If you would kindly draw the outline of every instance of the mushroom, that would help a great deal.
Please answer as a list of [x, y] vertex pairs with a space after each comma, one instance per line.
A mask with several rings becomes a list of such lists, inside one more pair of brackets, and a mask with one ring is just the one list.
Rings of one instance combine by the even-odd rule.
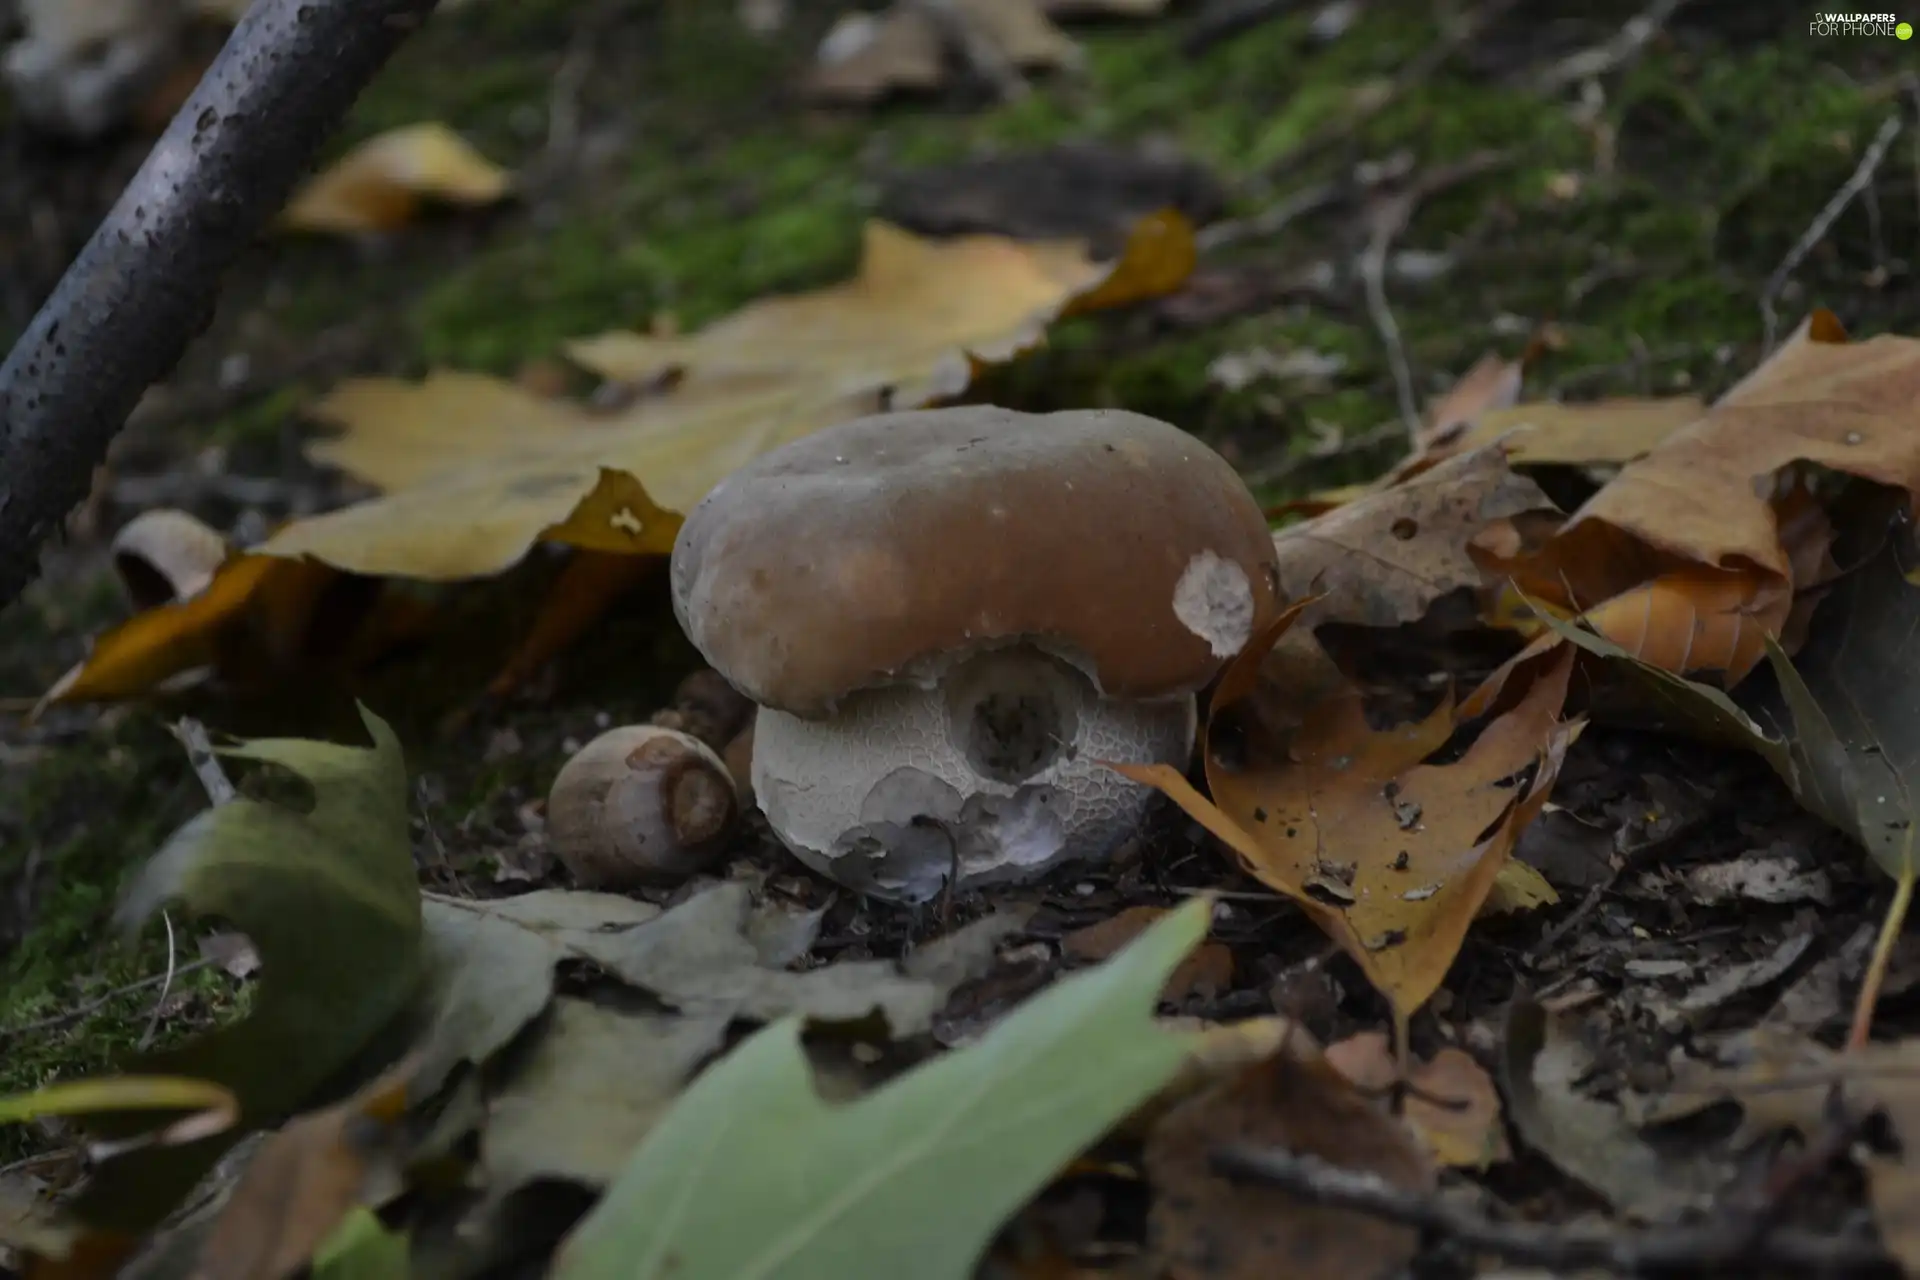
[[651, 725], [616, 726], [595, 738], [567, 761], [554, 780], [547, 806], [548, 829], [555, 853], [580, 887], [617, 890], [684, 878], [709, 866], [723, 849], [722, 837], [739, 812], [738, 796], [723, 762], [707, 745], [683, 732]]
[[751, 784], [771, 828], [801, 861], [860, 891], [917, 902], [935, 895], [957, 873], [962, 885], [1027, 878], [1066, 861], [1104, 858], [1134, 827], [1154, 794], [1099, 762], [1187, 764], [1197, 721], [1194, 696], [1279, 608], [1275, 550], [1261, 509], [1227, 461], [1181, 429], [1134, 413], [1101, 410], [1029, 415], [987, 405], [875, 415], [819, 431], [758, 458], [720, 483], [689, 513], [672, 552], [671, 581], [676, 618], [707, 662], [756, 703]]

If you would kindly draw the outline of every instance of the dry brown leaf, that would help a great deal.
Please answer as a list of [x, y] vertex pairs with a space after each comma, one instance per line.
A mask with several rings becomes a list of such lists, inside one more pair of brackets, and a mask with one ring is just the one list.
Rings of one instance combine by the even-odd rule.
[[[1712, 672], [1726, 689], [1740, 682], [1765, 655], [1768, 638], [1777, 638], [1790, 649], [1797, 648], [1818, 597], [1794, 595], [1829, 578], [1833, 570], [1829, 553], [1835, 530], [1807, 487], [1797, 485], [1774, 497], [1770, 509], [1790, 571], [1785, 581], [1755, 566], [1730, 571], [1703, 566], [1681, 567], [1626, 589], [1577, 615], [1584, 625], [1648, 665], [1679, 675]], [[1525, 600], [1525, 590], [1544, 594], [1532, 604], [1566, 622], [1573, 613], [1554, 604], [1554, 593], [1569, 579], [1555, 552], [1551, 571], [1539, 564], [1516, 563], [1490, 611], [1500, 613]], [[1547, 629], [1493, 672], [1462, 704], [1463, 715], [1479, 715], [1498, 703], [1511, 676], [1566, 642], [1560, 630]], [[1639, 562], [1629, 554], [1614, 561], [1617, 567]], [[1489, 558], [1489, 570], [1498, 573], [1496, 558]]]
[[1756, 1059], [1738, 1068], [1701, 1071], [1681, 1081], [1680, 1105], [1663, 1112], [1684, 1114], [1723, 1098], [1740, 1102], [1745, 1114], [1740, 1136], [1752, 1137], [1776, 1129], [1796, 1129], [1811, 1139], [1835, 1120], [1829, 1106], [1834, 1083], [1839, 1082], [1844, 1113], [1858, 1119], [1877, 1112], [1885, 1116], [1900, 1147], [1898, 1154], [1861, 1147], [1871, 1202], [1884, 1245], [1909, 1276], [1920, 1275], [1920, 1039], [1871, 1043], [1839, 1053], [1807, 1038], [1784, 1036], [1761, 1041]]
[[1418, 451], [1423, 454], [1448, 456], [1461, 451], [1465, 432], [1484, 414], [1513, 406], [1517, 401], [1522, 385], [1525, 360], [1509, 361], [1493, 353], [1487, 353], [1459, 378], [1451, 388], [1429, 406], [1418, 442]]
[[[1104, 921], [1077, 930], [1061, 939], [1062, 953], [1084, 962], [1096, 963], [1111, 957], [1167, 912], [1164, 908], [1143, 905], [1130, 907]], [[1205, 942], [1188, 954], [1170, 976], [1160, 996], [1162, 1003], [1178, 1003], [1193, 994], [1210, 991], [1216, 994], [1231, 987], [1234, 974], [1232, 951], [1221, 943]]]
[[1410, 1128], [1365, 1097], [1312, 1045], [1290, 1039], [1276, 1054], [1173, 1108], [1147, 1140], [1144, 1165], [1155, 1195], [1149, 1218], [1149, 1255], [1168, 1280], [1365, 1280], [1397, 1274], [1418, 1249], [1418, 1232], [1350, 1211], [1320, 1208], [1277, 1189], [1232, 1182], [1211, 1171], [1211, 1153], [1226, 1143], [1278, 1148], [1377, 1176], [1416, 1195], [1431, 1191], [1436, 1177]]
[[236, 687], [261, 688], [295, 674], [350, 670], [406, 641], [424, 635], [435, 615], [433, 601], [388, 592], [356, 590], [350, 579], [325, 565], [248, 553], [231, 556], [199, 594], [144, 610], [94, 638], [87, 657], [65, 674], [43, 697], [40, 705], [127, 700], [199, 674], [215, 674]]
[[[1358, 692], [1348, 689], [1304, 711], [1299, 729], [1274, 742], [1250, 726], [1243, 760], [1231, 767], [1203, 743], [1211, 802], [1199, 795], [1176, 770], [1163, 766], [1113, 766], [1124, 775], [1161, 790], [1232, 848], [1249, 874], [1294, 899], [1354, 960], [1403, 1021], [1437, 990], [1522, 830], [1543, 805], [1581, 722], [1560, 719], [1574, 657], [1563, 652], [1510, 711], [1489, 722], [1460, 761], [1445, 765], [1423, 764], [1460, 726], [1453, 707], [1445, 702], [1423, 721], [1377, 732], [1367, 723]], [[1208, 738], [1254, 687], [1267, 647], [1302, 614], [1298, 603], [1230, 663], [1214, 694]]]
[[1512, 1158], [1502, 1118], [1498, 1091], [1490, 1075], [1464, 1050], [1449, 1045], [1431, 1059], [1414, 1063], [1405, 1080], [1401, 1081], [1388, 1035], [1370, 1030], [1338, 1042], [1325, 1049], [1327, 1059], [1359, 1089], [1378, 1096], [1400, 1083], [1411, 1087], [1404, 1101], [1404, 1118], [1423, 1139], [1431, 1156], [1441, 1165], [1478, 1169]]
[[508, 194], [511, 178], [445, 125], [429, 122], [392, 129], [362, 143], [296, 191], [281, 215], [282, 224], [294, 230], [346, 234], [395, 230], [411, 221], [426, 202], [477, 206], [495, 203]]
[[419, 1062], [410, 1056], [340, 1103], [296, 1118], [268, 1137], [251, 1159], [203, 1241], [193, 1280], [277, 1280], [305, 1269], [317, 1249], [352, 1208], [382, 1200], [398, 1188], [397, 1125], [407, 1106], [408, 1083]]
[[1730, 573], [1757, 571], [1778, 588], [1796, 588], [1792, 549], [1783, 540], [1772, 480], [1793, 463], [1808, 462], [1920, 494], [1920, 340], [1889, 335], [1846, 344], [1827, 314], [1818, 312], [1769, 358], [1693, 423], [1623, 470], [1568, 519], [1536, 561], [1552, 570], [1538, 586], [1542, 597], [1564, 605], [1592, 605], [1680, 567], [1704, 566]]
[[1677, 432], [1697, 421], [1705, 412], [1705, 405], [1695, 396], [1659, 398], [1617, 398], [1577, 403], [1536, 402], [1483, 413], [1460, 439], [1456, 449], [1464, 452], [1502, 439], [1514, 466], [1623, 464], [1644, 456]]
[[1532, 480], [1514, 473], [1497, 445], [1446, 460], [1405, 483], [1374, 492], [1275, 534], [1282, 594], [1296, 598], [1322, 592], [1303, 624], [1310, 628], [1332, 620], [1386, 628], [1419, 619], [1437, 598], [1461, 587], [1480, 587], [1487, 578], [1474, 553], [1479, 548], [1503, 549], [1516, 537], [1512, 518], [1528, 512], [1552, 513], [1552, 503]]

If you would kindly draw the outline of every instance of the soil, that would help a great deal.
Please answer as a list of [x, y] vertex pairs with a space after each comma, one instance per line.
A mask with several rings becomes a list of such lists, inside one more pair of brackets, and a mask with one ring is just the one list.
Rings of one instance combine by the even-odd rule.
[[[488, 214], [437, 215], [390, 237], [360, 241], [264, 236], [233, 274], [215, 323], [137, 413], [32, 590], [0, 618], [0, 698], [21, 713], [126, 609], [105, 550], [113, 531], [148, 505], [182, 506], [244, 541], [349, 492], [301, 459], [302, 407], [342, 376], [450, 367], [512, 374], [549, 361], [564, 338], [669, 314], [690, 329], [762, 294], [820, 285], [850, 272], [864, 215], [926, 194], [900, 176], [972, 157], [1065, 142], [1161, 147], [1202, 167], [1204, 216], [1241, 227], [1173, 300], [1060, 325], [1045, 349], [986, 375], [971, 394], [1019, 409], [1119, 405], [1180, 423], [1222, 450], [1269, 501], [1377, 474], [1399, 449], [1393, 374], [1352, 267], [1366, 232], [1348, 188], [1357, 165], [1405, 154], [1425, 173], [1492, 150], [1500, 159], [1425, 198], [1399, 236], [1390, 299], [1420, 397], [1434, 395], [1488, 350], [1514, 356], [1547, 324], [1552, 338], [1527, 373], [1530, 398], [1719, 392], [1759, 358], [1767, 282], [1850, 173], [1885, 117], [1919, 104], [1906, 45], [1809, 37], [1804, 7], [1778, 3], [1684, 5], [1638, 53], [1585, 85], [1541, 93], [1541, 72], [1618, 36], [1637, 4], [1491, 6], [1473, 38], [1448, 46], [1433, 5], [1375, 3], [1331, 42], [1312, 36], [1313, 6], [1298, 6], [1191, 55], [1182, 44], [1205, 4], [1154, 21], [1076, 25], [1088, 66], [1008, 105], [970, 88], [854, 114], [799, 110], [786, 87], [834, 16], [834, 5], [805, 0], [775, 37], [753, 37], [715, 0], [480, 0], [437, 17], [369, 90], [329, 155], [393, 124], [442, 119], [524, 178], [521, 198]], [[211, 964], [161, 978], [193, 956], [159, 929], [119, 942], [108, 923], [122, 879], [204, 800], [167, 725], [188, 711], [219, 731], [349, 735], [356, 695], [400, 727], [417, 780], [417, 827], [426, 875], [494, 894], [557, 874], [542, 856], [538, 806], [561, 759], [603, 727], [654, 715], [697, 663], [653, 582], [507, 702], [473, 702], [555, 566], [543, 558], [461, 595], [445, 633], [357, 680], [0, 718], [0, 1094], [101, 1070], [150, 1031], [166, 1042], [245, 1010], [249, 985]], [[1562, 893], [1559, 905], [1482, 924], [1414, 1029], [1416, 1049], [1451, 1043], [1491, 1056], [1501, 1008], [1519, 987], [1586, 1009], [1604, 1096], [1658, 1093], [1676, 1053], [1729, 1042], [1794, 991], [1807, 1032], [1837, 1042], [1853, 986], [1808, 983], [1877, 921], [1891, 889], [1846, 842], [1804, 815], [1757, 761], [1604, 725], [1577, 743], [1546, 818], [1520, 848]], [[1206, 885], [1230, 891], [1216, 937], [1234, 950], [1236, 978], [1177, 1011], [1219, 1019], [1282, 1010], [1327, 1038], [1384, 1025], [1380, 1001], [1296, 911], [1237, 872], [1195, 826], [1165, 814], [1118, 865], [1033, 888], [1035, 942]], [[19, 331], [145, 152], [137, 132], [85, 148], [51, 144], [0, 114], [0, 339]], [[1920, 329], [1920, 167], [1908, 133], [1785, 281], [1776, 302], [1787, 323], [1823, 304], [1859, 336]], [[1692, 874], [1758, 852], [1823, 880], [1822, 900], [1706, 899]], [[822, 934], [826, 950], [884, 954], [941, 929], [941, 918], [841, 900]], [[1493, 1172], [1485, 1185], [1523, 1216], [1563, 1217], [1591, 1200], [1540, 1160]], [[1258, 350], [1338, 358], [1326, 382], [1224, 385], [1207, 371], [1220, 356]], [[1783, 1211], [1816, 1228], [1859, 1210], [1861, 1188], [1832, 1173]], [[1884, 1035], [1920, 1030], [1920, 967], [1897, 964], [1879, 1020]], [[1780, 971], [1701, 1009], [1681, 1007], [1712, 976], [1792, 950]], [[806, 897], [824, 895], [754, 827], [736, 851]], [[0, 1167], [61, 1148], [58, 1129], [0, 1132]], [[1268, 234], [1261, 215], [1326, 182], [1334, 198]], [[1351, 93], [1373, 82], [1397, 86], [1376, 114], [1354, 117]], [[1424, 1274], [1462, 1274], [1443, 1249]]]

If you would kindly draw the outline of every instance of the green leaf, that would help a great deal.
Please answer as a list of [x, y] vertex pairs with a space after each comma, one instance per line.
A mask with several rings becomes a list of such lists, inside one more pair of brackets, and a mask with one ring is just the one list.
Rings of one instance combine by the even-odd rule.
[[665, 1278], [684, 1280], [842, 1280], [855, 1276], [912, 1276], [919, 1280], [966, 1280], [998, 1228], [1057, 1171], [1174, 1076], [1195, 1040], [1155, 1026], [1151, 1012], [1168, 975], [1206, 933], [1211, 904], [1198, 898], [1166, 916], [1104, 965], [1066, 978], [1004, 1019], [976, 1043], [925, 1064], [852, 1103], [828, 1106], [816, 1092], [794, 1017], [767, 1027], [708, 1070], [657, 1125], [597, 1206], [564, 1244], [552, 1274], [559, 1280]]
[[[275, 1122], [302, 1104], [413, 998], [421, 965], [421, 907], [407, 819], [408, 786], [400, 744], [386, 722], [362, 708], [372, 748], [294, 739], [262, 739], [222, 750], [233, 758], [284, 766], [311, 784], [314, 802], [310, 812], [247, 798], [236, 799], [197, 815], [173, 835], [142, 870], [119, 909], [122, 925], [135, 926], [172, 900], [202, 916], [219, 916], [251, 938], [262, 959], [262, 980], [249, 1017], [178, 1048], [141, 1056], [126, 1068], [131, 1073], [188, 1076], [224, 1084], [240, 1099], [241, 1125], [218, 1138], [186, 1147], [137, 1151], [104, 1165], [81, 1201], [82, 1215], [101, 1224], [137, 1231], [158, 1221], [242, 1131]], [[98, 1121], [95, 1128], [117, 1137], [138, 1129], [137, 1118]]]
[[407, 1280], [411, 1273], [408, 1241], [404, 1235], [389, 1231], [372, 1211], [364, 1207], [355, 1207], [315, 1253], [311, 1272], [312, 1280]]
[[1912, 526], [1904, 523], [1888, 534], [1876, 553], [1859, 568], [1840, 577], [1821, 605], [1808, 639], [1793, 660], [1771, 641], [1767, 652], [1793, 723], [1792, 752], [1798, 778], [1789, 778], [1803, 804], [1862, 845], [1880, 869], [1897, 880], [1914, 867], [1916, 821], [1920, 821], [1920, 629], [1920, 588], [1908, 579], [1909, 568], [1920, 563]]

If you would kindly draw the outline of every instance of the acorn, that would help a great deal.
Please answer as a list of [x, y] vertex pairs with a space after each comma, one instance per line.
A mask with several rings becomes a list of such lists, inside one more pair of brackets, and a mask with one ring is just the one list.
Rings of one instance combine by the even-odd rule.
[[547, 807], [548, 830], [555, 855], [569, 869], [578, 887], [615, 891], [681, 880], [711, 865], [723, 851], [723, 838], [740, 813], [740, 798], [723, 760], [710, 748], [689, 734], [652, 724], [615, 727], [593, 739], [563, 766], [552, 784]]

